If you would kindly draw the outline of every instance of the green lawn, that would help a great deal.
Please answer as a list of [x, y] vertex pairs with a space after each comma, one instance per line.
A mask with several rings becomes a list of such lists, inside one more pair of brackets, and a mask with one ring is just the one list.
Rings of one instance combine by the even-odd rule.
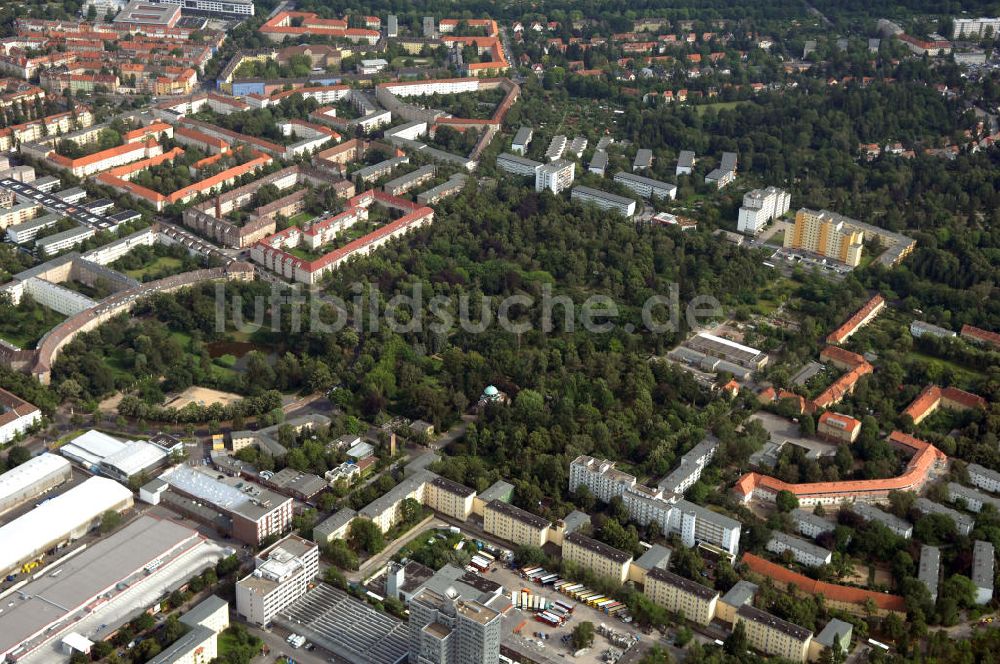
[[744, 100], [740, 101], [720, 102], [693, 106], [697, 114], [702, 115], [712, 109], [719, 111], [733, 109], [743, 105], [751, 103], [749, 100]]
[[916, 351], [911, 351], [910, 355], [912, 358], [920, 360], [932, 366], [936, 366], [940, 369], [948, 368], [953, 371], [957, 380], [965, 387], [971, 386], [983, 378], [984, 374], [954, 362], [932, 356]]
[[157, 275], [158, 279], [179, 272], [182, 267], [182, 261], [177, 258], [166, 256], [161, 256], [153, 262], [146, 265], [141, 268], [132, 270], [126, 270], [125, 274], [141, 282], [146, 275]]
[[18, 306], [1, 306], [0, 311], [0, 338], [23, 349], [33, 348], [40, 338], [58, 324], [65, 320], [66, 316], [40, 304], [26, 296]]
[[314, 216], [307, 212], [301, 212], [291, 217], [288, 221], [290, 226], [300, 226], [314, 219]]

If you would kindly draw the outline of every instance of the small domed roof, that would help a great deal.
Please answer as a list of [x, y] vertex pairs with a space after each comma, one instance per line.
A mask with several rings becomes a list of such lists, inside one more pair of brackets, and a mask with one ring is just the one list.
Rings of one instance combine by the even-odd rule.
[[489, 396], [497, 396], [499, 393], [498, 389], [492, 385], [488, 385], [484, 391], [484, 395]]

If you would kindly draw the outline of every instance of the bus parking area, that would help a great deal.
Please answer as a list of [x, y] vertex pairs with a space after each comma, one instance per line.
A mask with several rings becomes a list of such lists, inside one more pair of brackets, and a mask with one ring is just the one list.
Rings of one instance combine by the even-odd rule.
[[[540, 583], [541, 578], [553, 576], [548, 574], [524, 578], [521, 570], [495, 565], [487, 578], [503, 585], [515, 606], [515, 614], [520, 613], [520, 620], [514, 622], [513, 637], [505, 635], [504, 644], [513, 642], [528, 654], [556, 661], [565, 661], [573, 656], [574, 649], [569, 637], [577, 624], [588, 621], [593, 624], [595, 635], [593, 646], [572, 661], [584, 663], [613, 662], [627, 664], [641, 660], [641, 653], [651, 646], [650, 637], [645, 637], [632, 625], [614, 616], [628, 612], [625, 607], [615, 610], [611, 598], [597, 599], [596, 592], [590, 601], [594, 606], [575, 598], [587, 596], [582, 585], [549, 577], [546, 583]], [[554, 586], [557, 579], [563, 589], [581, 586], [569, 594], [560, 593]], [[613, 614], [607, 614], [605, 610], [614, 610]], [[603, 610], [595, 607], [603, 603]]]

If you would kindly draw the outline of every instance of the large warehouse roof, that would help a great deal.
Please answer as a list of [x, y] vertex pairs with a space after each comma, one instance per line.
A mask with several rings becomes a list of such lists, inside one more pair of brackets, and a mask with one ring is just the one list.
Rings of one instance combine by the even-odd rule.
[[[114, 591], [117, 584], [138, 573], [155, 561], [173, 557], [203, 541], [194, 530], [172, 521], [142, 515], [117, 533], [95, 544], [59, 566], [59, 575], [47, 574], [27, 584], [7, 598], [13, 605], [0, 613], [0, 657], [47, 629], [49, 625], [64, 620], [68, 615], [91, 603], [101, 594]], [[64, 623], [64, 629], [71, 627], [71, 623]], [[100, 480], [119, 487], [109, 480]], [[53, 638], [59, 633], [53, 630]]]
[[99, 431], [89, 430], [59, 448], [63, 455], [93, 468], [104, 467], [113, 476], [129, 477], [158, 464], [167, 456], [167, 451], [156, 445], [143, 441], [131, 441], [123, 442]]
[[160, 478], [182, 493], [212, 505], [222, 510], [234, 513], [255, 521], [276, 508], [293, 499], [246, 481], [241, 489], [222, 482], [207, 474], [182, 464]]
[[110, 479], [93, 477], [66, 492], [47, 501], [25, 514], [0, 528], [0, 572], [4, 573], [97, 518], [106, 511], [132, 501], [132, 491]]
[[65, 456], [75, 459], [92, 466], [96, 466], [104, 459], [122, 450], [126, 446], [122, 442], [104, 433], [94, 430], [90, 430], [75, 438], [61, 447], [60, 452]]
[[53, 474], [61, 472], [71, 472], [71, 467], [68, 461], [50, 453], [44, 453], [0, 475], [0, 505], [4, 504], [9, 498], [29, 486], [40, 481]]
[[163, 449], [144, 441], [129, 441], [122, 449], [104, 458], [101, 465], [118, 471], [123, 476], [130, 477], [160, 463], [167, 455]]

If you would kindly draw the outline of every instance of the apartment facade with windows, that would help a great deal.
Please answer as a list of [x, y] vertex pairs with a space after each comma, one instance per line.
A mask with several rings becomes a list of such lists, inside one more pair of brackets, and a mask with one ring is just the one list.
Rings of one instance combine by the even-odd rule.
[[428, 482], [424, 490], [424, 504], [432, 509], [457, 519], [466, 520], [471, 513], [476, 492], [470, 488], [442, 477], [436, 477]]
[[809, 630], [776, 617], [764, 611], [749, 605], [743, 605], [736, 613], [736, 625], [743, 624], [749, 644], [755, 649], [767, 655], [779, 657], [794, 662], [807, 662], [809, 647], [814, 634]]
[[547, 542], [550, 526], [550, 522], [534, 514], [499, 500], [492, 500], [484, 507], [484, 528], [485, 532], [518, 545], [527, 546], [541, 547]]
[[632, 559], [632, 555], [577, 532], [572, 532], [563, 539], [562, 556], [564, 560], [571, 562], [591, 571], [600, 576], [612, 578], [623, 584], [627, 577]]
[[803, 250], [837, 261], [850, 267], [857, 267], [860, 263], [863, 249], [864, 233], [853, 226], [850, 219], [826, 210], [818, 211], [802, 208], [796, 214], [794, 227], [784, 235], [784, 248]]
[[715, 616], [719, 593], [713, 589], [660, 568], [654, 568], [647, 573], [644, 593], [652, 602], [675, 613], [683, 613], [686, 618], [702, 625], [708, 625]]

